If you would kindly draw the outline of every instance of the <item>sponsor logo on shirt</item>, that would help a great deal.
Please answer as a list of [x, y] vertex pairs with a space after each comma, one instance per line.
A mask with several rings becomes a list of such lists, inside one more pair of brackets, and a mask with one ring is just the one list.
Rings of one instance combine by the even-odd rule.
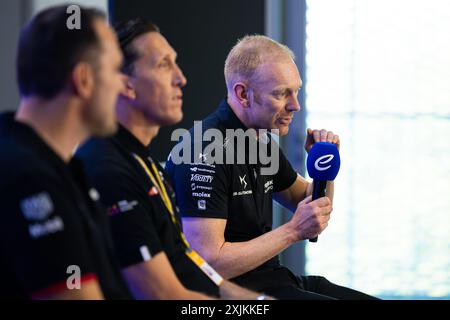
[[194, 191], [198, 189], [208, 190], [212, 190], [212, 187], [205, 186], [199, 185], [194, 184], [196, 183], [192, 183], [191, 186], [191, 190]]
[[206, 154], [201, 153], [199, 154], [199, 158], [202, 162], [206, 162], [208, 158]]
[[55, 233], [63, 230], [64, 228], [64, 224], [61, 218], [62, 217], [57, 216], [53, 218], [41, 223], [37, 223], [30, 225], [29, 226], [29, 233], [32, 238], [35, 239], [39, 238], [46, 235]]
[[198, 203], [198, 209], [201, 210], [206, 210], [206, 200], [198, 200], [197, 205]]
[[201, 172], [205, 172], [214, 174], [215, 172], [215, 170], [213, 170], [202, 168], [196, 167], [192, 167], [190, 168], [191, 172], [197, 172], [197, 171]]
[[273, 189], [273, 180], [271, 180], [267, 181], [264, 185], [264, 193], [268, 193], [269, 191]]
[[36, 239], [46, 235], [58, 232], [64, 230], [64, 223], [60, 216], [56, 216], [52, 218], [49, 218], [54, 211], [54, 205], [50, 196], [47, 192], [43, 192], [24, 199], [19, 203], [24, 217], [33, 224], [28, 225], [28, 230], [31, 238]]
[[110, 207], [108, 211], [111, 216], [115, 215], [119, 213], [125, 213], [125, 212], [133, 210], [138, 204], [138, 201], [136, 200], [132, 201], [122, 200]]
[[193, 197], [206, 198], [210, 198], [210, 194], [209, 193], [201, 192], [193, 192], [192, 195]]
[[54, 210], [54, 206], [49, 194], [46, 191], [41, 193], [37, 194], [24, 199], [20, 202], [20, 206], [23, 214], [26, 219], [30, 221], [41, 221], [47, 219]]
[[246, 189], [247, 185], [247, 183], [245, 179], [246, 177], [246, 175], [242, 176], [244, 177], [239, 176], [239, 178], [240, 182], [244, 189]]
[[213, 181], [213, 177], [209, 175], [193, 174], [191, 174], [191, 181], [201, 182], [205, 182], [210, 183]]
[[89, 191], [89, 195], [91, 199], [95, 202], [99, 201], [100, 197], [99, 193], [95, 188], [91, 188]]
[[239, 196], [252, 194], [252, 190], [245, 190], [243, 191], [237, 192], [233, 192], [233, 196]]
[[223, 145], [223, 148], [226, 150], [230, 141], [229, 137], [225, 137]]

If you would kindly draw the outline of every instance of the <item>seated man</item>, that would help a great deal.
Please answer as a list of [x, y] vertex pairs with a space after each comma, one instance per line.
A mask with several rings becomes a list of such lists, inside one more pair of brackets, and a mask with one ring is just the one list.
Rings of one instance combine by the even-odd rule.
[[152, 160], [148, 147], [162, 126], [174, 124], [182, 120], [182, 87], [186, 85], [186, 80], [176, 61], [177, 54], [161, 34], [156, 26], [150, 22], [140, 19], [137, 19], [118, 24], [116, 29], [124, 56], [123, 72], [126, 76], [125, 89], [120, 96], [116, 108], [118, 120], [120, 124], [119, 132], [114, 137], [106, 139], [93, 139], [80, 148], [77, 154], [85, 163], [91, 180], [100, 192], [101, 200], [109, 210], [112, 232], [118, 256], [126, 279], [135, 297], [139, 299], [209, 299], [215, 297], [234, 299], [263, 299], [267, 296], [241, 288], [225, 280], [207, 264], [188, 244], [183, 233], [173, 191], [168, 177], [159, 164]]
[[115, 34], [107, 24], [102, 13], [89, 9], [80, 8], [80, 29], [67, 29], [67, 6], [57, 6], [40, 12], [24, 27], [20, 36], [17, 55], [17, 76], [21, 101], [17, 113], [9, 112], [0, 116], [0, 200], [2, 204], [0, 230], [0, 298], [13, 299], [127, 299], [131, 297], [113, 255], [106, 215], [97, 202], [99, 194], [87, 185], [81, 164], [71, 157], [77, 145], [93, 135], [100, 136], [111, 135], [117, 128], [114, 112], [115, 101], [122, 85], [119, 69], [122, 59]]
[[[228, 55], [225, 65], [225, 78], [228, 92], [227, 99], [223, 100], [216, 111], [204, 119], [198, 135], [191, 128], [191, 135], [185, 136], [182, 142], [173, 149], [166, 168], [174, 182], [178, 205], [182, 214], [184, 230], [191, 245], [219, 272], [236, 283], [254, 290], [266, 292], [278, 298], [299, 299], [365, 299], [371, 297], [359, 292], [332, 284], [323, 277], [298, 277], [279, 263], [278, 254], [295, 242], [316, 237], [327, 227], [332, 209], [333, 183], [328, 181], [327, 196], [311, 202], [311, 184], [295, 172], [283, 154], [272, 141], [269, 135], [254, 130], [263, 129], [277, 129], [280, 136], [286, 135], [295, 112], [300, 110], [297, 94], [303, 84], [290, 49], [264, 36], [247, 36], [237, 43]], [[294, 213], [290, 221], [276, 229], [272, 230], [272, 197]], [[308, 129], [306, 145], [307, 152], [316, 141], [335, 143], [339, 148], [339, 137], [331, 132]], [[223, 149], [212, 148], [209, 154], [203, 146], [202, 135], [213, 128], [227, 139], [220, 143]], [[264, 150], [264, 144], [270, 148], [266, 156], [271, 155], [277, 160], [278, 170], [270, 174], [262, 174], [265, 164], [258, 149]], [[236, 143], [247, 134], [249, 138], [243, 148]], [[191, 162], [186, 163], [186, 145], [192, 151]], [[244, 148], [257, 138], [257, 149]], [[196, 144], [201, 147], [200, 154], [196, 153]], [[232, 157], [225, 156], [230, 150]], [[217, 157], [219, 161], [211, 161]]]

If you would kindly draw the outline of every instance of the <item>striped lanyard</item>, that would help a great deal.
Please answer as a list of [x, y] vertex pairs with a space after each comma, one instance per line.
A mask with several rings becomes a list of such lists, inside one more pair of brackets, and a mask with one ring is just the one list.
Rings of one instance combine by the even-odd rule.
[[177, 219], [171, 202], [164, 184], [162, 180], [163, 178], [161, 173], [157, 170], [156, 166], [153, 161], [149, 156], [148, 159], [151, 165], [151, 171], [142, 158], [135, 154], [133, 154], [134, 157], [138, 162], [144, 170], [154, 186], [156, 187], [162, 200], [170, 214], [172, 222], [179, 233], [185, 246], [185, 253], [191, 260], [195, 264], [202, 270], [204, 274], [210, 278], [218, 287], [223, 283], [224, 279], [190, 246], [182, 230], [182, 227], [180, 223]]
[[142, 158], [135, 154], [133, 154], [134, 157], [139, 163], [144, 170], [154, 186], [156, 187], [161, 198], [165, 206], [169, 212], [172, 222], [175, 226], [181, 237], [184, 244], [186, 248], [191, 249], [191, 248], [183, 232], [182, 233], [182, 228], [180, 224], [175, 215], [174, 209], [164, 184], [161, 178], [161, 174], [160, 174], [151, 158], [147, 158], [150, 162], [151, 166], [151, 171]]

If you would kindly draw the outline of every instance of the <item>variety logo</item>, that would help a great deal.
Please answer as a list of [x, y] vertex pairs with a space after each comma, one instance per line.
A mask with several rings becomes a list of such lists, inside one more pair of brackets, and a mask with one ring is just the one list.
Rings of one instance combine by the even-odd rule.
[[193, 174], [191, 174], [191, 181], [202, 182], [211, 183], [213, 181], [213, 177], [209, 175]]

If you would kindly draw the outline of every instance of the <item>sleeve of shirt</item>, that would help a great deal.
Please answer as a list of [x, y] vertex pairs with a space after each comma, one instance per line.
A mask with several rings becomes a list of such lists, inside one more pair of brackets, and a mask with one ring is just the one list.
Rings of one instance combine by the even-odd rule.
[[293, 168], [290, 163], [286, 158], [282, 150], [277, 146], [276, 150], [279, 150], [279, 168], [278, 172], [274, 175], [274, 188], [273, 192], [278, 192], [286, 189], [290, 187], [295, 181], [297, 177], [297, 172]]
[[99, 192], [100, 196], [100, 201], [106, 208], [110, 217], [110, 223], [116, 254], [122, 268], [137, 264], [151, 259], [151, 257], [162, 251], [163, 248], [156, 230], [153, 218], [153, 209], [149, 196], [137, 179], [125, 168], [111, 162], [89, 171], [91, 181]]
[[68, 289], [68, 280], [74, 275], [79, 275], [80, 283], [97, 278], [92, 264], [91, 251], [82, 219], [74, 201], [67, 197], [66, 190], [59, 179], [41, 174], [42, 170], [34, 170], [34, 172], [29, 168], [31, 172], [21, 174], [19, 179], [8, 185], [7, 190], [0, 190], [2, 201], [0, 232], [0, 241], [5, 260], [21, 285], [31, 298], [35, 298], [57, 293]]
[[166, 170], [169, 174], [173, 183], [175, 189], [177, 205], [183, 217], [203, 217], [228, 219], [228, 214], [229, 184], [226, 164], [221, 164], [209, 165], [201, 163], [183, 164], [175, 165], [170, 159], [166, 164]]

